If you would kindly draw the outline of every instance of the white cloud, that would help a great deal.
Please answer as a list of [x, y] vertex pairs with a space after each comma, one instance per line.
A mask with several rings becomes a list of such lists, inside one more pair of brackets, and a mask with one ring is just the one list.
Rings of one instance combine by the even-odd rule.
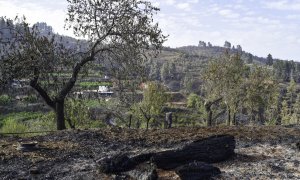
[[191, 3], [196, 4], [200, 1], [198, 0], [189, 0], [188, 2]]
[[281, 0], [279, 1], [273, 1], [263, 2], [263, 3], [266, 8], [280, 10], [293, 10], [300, 11], [300, 1], [298, 0], [293, 0], [295, 1], [289, 0]]
[[299, 20], [300, 18], [300, 14], [290, 14], [286, 16], [287, 19], [294, 20]]
[[173, 5], [177, 2], [174, 0], [165, 0], [165, 3], [168, 5]]
[[226, 9], [222, 9], [224, 10], [220, 10], [219, 13], [221, 16], [228, 18], [238, 18], [241, 16], [239, 14], [232, 11], [233, 10]]
[[36, 4], [28, 1], [25, 3], [23, 3], [17, 0], [8, 1], [4, 1], [0, 0], [0, 16], [5, 16], [9, 18], [14, 18], [16, 15], [21, 16], [25, 16], [27, 21], [32, 25], [37, 22], [45, 22], [53, 27], [54, 31], [59, 33], [68, 35], [73, 36], [73, 32], [64, 30], [64, 22], [66, 15], [65, 8], [62, 7], [58, 9], [55, 8], [50, 6], [46, 7], [42, 6], [43, 5], [38, 3]]
[[152, 5], [156, 7], [159, 7], [160, 5], [160, 3], [158, 2], [153, 2]]
[[190, 4], [188, 3], [180, 3], [176, 5], [177, 8], [183, 10], [189, 11], [191, 8]]

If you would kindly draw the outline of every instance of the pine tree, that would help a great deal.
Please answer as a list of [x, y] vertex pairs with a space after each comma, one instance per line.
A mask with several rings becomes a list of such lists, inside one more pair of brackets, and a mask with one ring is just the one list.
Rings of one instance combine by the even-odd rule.
[[253, 62], [253, 55], [251, 54], [249, 54], [247, 59], [247, 63], [250, 64], [254, 63]]
[[274, 65], [273, 64], [273, 58], [271, 54], [268, 54], [266, 64], [270, 66]]

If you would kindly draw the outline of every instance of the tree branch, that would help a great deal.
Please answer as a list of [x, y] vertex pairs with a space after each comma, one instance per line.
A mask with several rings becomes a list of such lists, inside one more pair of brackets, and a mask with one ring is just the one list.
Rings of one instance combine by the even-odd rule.
[[204, 104], [206, 109], [210, 109], [210, 108], [213, 104], [217, 103], [223, 99], [222, 97], [217, 99], [213, 101], [204, 102], [206, 103]]
[[81, 62], [77, 63], [73, 70], [72, 77], [71, 77], [66, 85], [61, 91], [58, 96], [58, 99], [64, 99], [74, 86], [77, 80], [78, 75], [82, 67], [87, 63], [94, 60], [95, 57], [98, 53], [111, 50], [108, 48], [103, 48], [96, 51], [95, 50], [97, 46], [100, 42], [101, 41], [97, 41], [94, 45], [91, 50], [91, 55], [83, 59]]
[[47, 93], [38, 83], [38, 74], [36, 69], [34, 74], [35, 74], [34, 80], [33, 78], [30, 82], [30, 86], [36, 90], [44, 100], [48, 106], [49, 106], [53, 109], [55, 109], [55, 102], [51, 99]]
[[72, 76], [69, 80], [65, 86], [60, 92], [58, 96], [58, 99], [64, 99], [74, 86], [77, 80], [78, 75], [82, 67], [87, 63], [93, 60], [94, 58], [94, 56], [89, 56], [85, 58], [81, 61], [82, 62], [77, 63], [73, 70]]

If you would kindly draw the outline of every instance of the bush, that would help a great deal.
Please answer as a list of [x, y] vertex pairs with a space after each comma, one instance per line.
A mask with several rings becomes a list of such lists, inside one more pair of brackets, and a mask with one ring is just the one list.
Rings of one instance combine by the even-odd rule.
[[27, 126], [23, 123], [19, 121], [15, 120], [16, 119], [9, 117], [11, 118], [7, 118], [4, 122], [3, 127], [2, 125], [1, 132], [4, 133], [24, 133], [24, 132], [28, 131], [28, 126]]
[[37, 131], [52, 131], [56, 130], [55, 114], [54, 112], [50, 112], [43, 115], [41, 116], [37, 119], [30, 120], [28, 123], [29, 130], [32, 131], [36, 132]]
[[9, 105], [7, 104], [11, 103], [12, 100], [11, 99], [8, 95], [4, 94], [0, 96], [0, 105]]
[[188, 96], [187, 101], [187, 107], [190, 108], [194, 108], [199, 109], [197, 108], [201, 107], [201, 102], [202, 104], [200, 96], [197, 95], [193, 93], [192, 93]]
[[24, 98], [25, 103], [26, 102], [31, 103], [37, 102], [38, 98], [37, 99], [36, 95], [30, 95]]
[[71, 121], [71, 125], [77, 127], [75, 128], [81, 127], [85, 128], [88, 127], [91, 122], [89, 116], [89, 109], [86, 105], [83, 100], [78, 100], [70, 99], [66, 101], [65, 112], [66, 116], [66, 120], [69, 120], [69, 126]]

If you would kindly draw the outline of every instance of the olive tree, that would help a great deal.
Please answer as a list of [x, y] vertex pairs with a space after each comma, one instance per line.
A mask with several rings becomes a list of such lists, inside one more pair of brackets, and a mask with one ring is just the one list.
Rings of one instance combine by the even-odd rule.
[[[78, 44], [70, 48], [71, 44], [67, 46], [55, 37], [43, 36], [31, 27], [24, 19], [9, 27], [14, 37], [10, 42], [3, 42], [1, 49], [2, 59], [1, 63], [4, 70], [3, 74], [12, 78], [25, 78], [30, 80], [30, 86], [36, 90], [44, 100], [56, 113], [57, 129], [62, 130], [66, 128], [65, 123], [65, 116], [64, 112], [65, 100], [77, 81], [80, 72], [89, 64], [96, 62], [108, 62], [116, 69], [130, 69], [134, 71], [142, 64], [141, 62], [150, 54], [157, 54], [166, 38], [162, 33], [157, 23], [153, 23], [153, 15], [159, 11], [157, 7], [152, 6], [150, 2], [137, 0], [68, 0], [68, 8], [65, 28], [72, 29], [76, 37], [85, 39]], [[55, 72], [71, 72], [67, 78], [60, 78]], [[54, 80], [58, 80], [55, 86], [49, 86], [56, 91], [48, 91], [49, 83]], [[44, 82], [45, 77], [52, 80]]]
[[227, 107], [227, 112], [228, 116], [227, 121], [227, 125], [231, 125], [231, 120], [235, 125], [235, 118], [237, 111], [239, 105], [242, 99], [243, 93], [243, 78], [245, 71], [245, 67], [241, 59], [239, 54], [230, 55], [227, 51], [223, 56], [216, 60], [211, 61], [206, 68], [203, 76], [205, 88], [207, 95], [205, 107], [208, 112], [208, 125], [210, 125], [212, 116], [211, 107], [213, 104], [218, 102], [222, 100]]

